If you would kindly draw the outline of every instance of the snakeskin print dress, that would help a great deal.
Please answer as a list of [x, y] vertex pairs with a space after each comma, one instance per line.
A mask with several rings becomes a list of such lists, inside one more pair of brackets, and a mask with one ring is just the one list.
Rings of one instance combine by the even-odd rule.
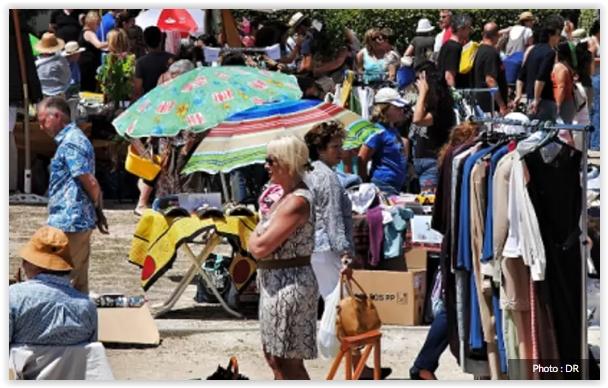
[[[317, 357], [317, 345], [316, 341], [317, 327], [317, 306], [319, 295], [317, 282], [312, 267], [310, 265], [301, 267], [274, 269], [257, 269], [257, 275], [258, 287], [260, 291], [259, 314], [262, 343], [265, 351], [273, 356], [290, 359], [313, 359]], [[314, 213], [312, 193], [307, 189], [296, 189], [291, 193], [304, 198], [310, 203], [311, 213], [307, 222], [296, 230], [278, 249], [265, 259], [282, 260], [311, 255], [314, 248]], [[272, 218], [272, 210], [267, 216], [263, 216], [258, 228], [263, 232], [268, 226]]]

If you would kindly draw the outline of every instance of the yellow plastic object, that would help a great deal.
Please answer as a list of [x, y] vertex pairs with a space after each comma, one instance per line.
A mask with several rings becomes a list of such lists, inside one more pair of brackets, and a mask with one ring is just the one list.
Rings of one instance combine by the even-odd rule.
[[161, 167], [160, 165], [161, 159], [159, 155], [154, 155], [152, 160], [142, 157], [136, 153], [132, 145], [129, 145], [128, 152], [125, 162], [125, 170], [139, 177], [149, 181], [154, 180], [160, 171]]
[[91, 102], [100, 103], [98, 104], [103, 104], [104, 100], [104, 96], [102, 93], [84, 92], [80, 92], [78, 97], [82, 100], [85, 100]]
[[433, 205], [435, 201], [435, 194], [430, 194], [422, 193], [424, 194], [419, 194], [416, 198], [417, 202], [421, 205]]
[[472, 70], [474, 66], [474, 62], [477, 51], [480, 45], [480, 43], [474, 41], [470, 41], [464, 46], [462, 50], [461, 55], [459, 66], [459, 72], [463, 74], [468, 74]]

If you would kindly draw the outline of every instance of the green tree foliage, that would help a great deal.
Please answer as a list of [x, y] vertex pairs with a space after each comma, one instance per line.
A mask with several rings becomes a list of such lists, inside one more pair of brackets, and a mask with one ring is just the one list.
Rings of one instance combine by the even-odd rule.
[[595, 9], [583, 9], [579, 18], [578, 28], [584, 28], [588, 35], [594, 21], [599, 18], [599, 11]]
[[[393, 31], [394, 44], [401, 54], [415, 35], [415, 30], [419, 19], [424, 17], [429, 19], [433, 25], [437, 26], [439, 13], [439, 9], [318, 9], [314, 10], [307, 9], [298, 11], [324, 22], [324, 35], [331, 37], [323, 41], [318, 54], [324, 57], [331, 57], [344, 43], [344, 39], [338, 39], [345, 26], [354, 30], [361, 41], [367, 30], [374, 27], [389, 28]], [[552, 9], [454, 9], [453, 13], [468, 13], [473, 19], [474, 29], [472, 39], [480, 41], [483, 24], [489, 21], [494, 21], [502, 28], [516, 24], [520, 12], [531, 11], [541, 23], [548, 15], [560, 14], [564, 16], [574, 10]], [[234, 16], [239, 17], [257, 18], [263, 22], [267, 20], [287, 22], [293, 13], [298, 10], [282, 10], [269, 14], [262, 13], [251, 10], [233, 10]], [[583, 10], [582, 15], [586, 15], [587, 10]], [[597, 10], [591, 10], [594, 14]]]

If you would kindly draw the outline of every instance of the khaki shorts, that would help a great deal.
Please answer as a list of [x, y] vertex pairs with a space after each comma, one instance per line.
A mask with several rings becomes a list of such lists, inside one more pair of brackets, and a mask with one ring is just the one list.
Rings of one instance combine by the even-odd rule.
[[88, 282], [88, 273], [90, 249], [90, 238], [93, 231], [88, 229], [87, 231], [77, 232], [66, 232], [69, 242], [70, 254], [72, 259], [73, 267], [70, 276], [73, 287], [84, 293], [89, 293]]

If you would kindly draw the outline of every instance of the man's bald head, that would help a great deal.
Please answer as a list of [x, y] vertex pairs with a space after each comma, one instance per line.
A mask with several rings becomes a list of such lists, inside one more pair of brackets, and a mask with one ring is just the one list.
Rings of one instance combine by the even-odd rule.
[[498, 38], [499, 34], [499, 30], [498, 25], [494, 22], [489, 22], [484, 25], [482, 35], [483, 39], [493, 40]]

